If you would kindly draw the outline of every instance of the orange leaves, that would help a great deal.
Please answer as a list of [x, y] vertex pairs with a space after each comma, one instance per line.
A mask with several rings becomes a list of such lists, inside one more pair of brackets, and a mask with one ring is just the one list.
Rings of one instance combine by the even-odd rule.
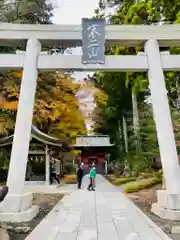
[[21, 80], [23, 73], [21, 72], [17, 72], [17, 78], [18, 76]]
[[78, 89], [79, 88], [78, 84], [73, 83], [72, 79], [69, 75], [63, 74], [65, 75], [61, 74], [55, 74], [57, 75], [56, 82], [56, 88], [54, 93], [58, 92], [62, 93], [63, 92], [69, 94], [67, 93], [72, 94], [74, 95]]
[[14, 101], [15, 102], [9, 102], [5, 101], [1, 103], [0, 106], [2, 108], [6, 109], [7, 110], [11, 110], [16, 111], [18, 106], [18, 103]]
[[9, 76], [14, 77], [21, 79], [23, 74], [22, 70], [21, 72], [19, 72], [14, 71], [10, 73]]
[[35, 103], [34, 110], [34, 120], [35, 118], [36, 122], [41, 123], [43, 121], [47, 121], [47, 120], [49, 116], [48, 104], [43, 100], [41, 99], [37, 99]]
[[14, 128], [15, 124], [16, 114], [18, 106], [18, 102], [20, 89], [20, 81], [16, 81], [19, 80], [19, 76], [16, 75], [16, 72], [4, 71], [6, 72], [1, 72], [0, 93], [0, 116], [1, 120], [0, 121], [0, 134], [3, 135], [8, 135], [10, 130], [12, 132]]
[[[37, 84], [36, 98], [35, 102], [34, 111], [34, 116], [33, 121], [39, 126], [43, 132], [49, 133], [57, 137], [62, 138], [71, 142], [75, 138], [77, 134], [84, 133], [86, 132], [85, 124], [83, 115], [79, 109], [78, 102], [75, 95], [79, 88], [78, 84], [74, 83], [70, 75], [59, 73], [40, 73], [38, 77]], [[7, 129], [10, 129], [6, 126], [6, 122], [12, 131], [15, 123], [15, 115], [17, 110], [20, 88], [20, 81], [16, 81], [22, 78], [22, 72], [11, 72], [7, 74], [2, 76], [1, 86], [0, 103], [0, 117], [2, 116], [3, 121], [0, 124], [0, 135], [4, 130], [4, 134], [7, 134]]]
[[[38, 84], [36, 98], [36, 109], [34, 113], [37, 117], [37, 113], [39, 114], [39, 118], [38, 122], [42, 122], [47, 126], [48, 132], [56, 137], [62, 138], [68, 141], [73, 141], [77, 134], [81, 133], [86, 131], [85, 127], [84, 118], [81, 113], [79, 109], [78, 102], [75, 96], [76, 92], [79, 87], [76, 83], [74, 83], [69, 75], [59, 74], [53, 74], [51, 73], [47, 75], [47, 74], [41, 74], [38, 80]], [[42, 110], [47, 112], [45, 117], [41, 113]], [[40, 103], [43, 105], [39, 108]], [[44, 102], [46, 102], [47, 106], [46, 107]]]

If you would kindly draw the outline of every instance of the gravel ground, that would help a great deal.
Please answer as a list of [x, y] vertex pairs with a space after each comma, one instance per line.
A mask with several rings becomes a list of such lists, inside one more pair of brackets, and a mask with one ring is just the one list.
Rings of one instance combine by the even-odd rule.
[[[64, 197], [63, 196], [62, 194], [34, 194], [33, 203], [33, 205], [38, 205], [39, 207], [39, 212], [35, 219], [28, 223], [24, 223], [20, 225], [19, 226], [20, 228], [24, 227], [25, 230], [29, 229], [29, 231], [24, 233], [23, 231], [18, 233], [13, 230], [8, 230], [9, 236], [10, 236], [10, 240], [24, 240], [27, 236], [41, 221], [52, 209], [58, 202], [60, 200]], [[12, 227], [18, 226], [18, 225], [17, 224]]]
[[162, 219], [155, 215], [151, 212], [151, 204], [155, 202], [156, 202], [156, 190], [161, 188], [161, 186], [156, 186], [150, 189], [143, 190], [133, 194], [127, 194], [138, 207], [154, 222], [166, 233], [174, 240], [180, 240], [180, 234], [171, 234], [171, 230], [172, 226], [176, 225], [180, 226], [180, 221], [176, 221], [166, 220]]

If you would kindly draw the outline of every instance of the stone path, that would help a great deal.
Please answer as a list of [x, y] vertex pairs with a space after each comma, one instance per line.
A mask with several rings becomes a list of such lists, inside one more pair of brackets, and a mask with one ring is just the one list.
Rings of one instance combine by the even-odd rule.
[[113, 186], [105, 179], [101, 176], [97, 175], [97, 188], [96, 192], [90, 192], [86, 190], [88, 183], [88, 179], [86, 176], [84, 180], [84, 185], [82, 190], [77, 190], [68, 195], [65, 196], [62, 201], [58, 203], [50, 213], [25, 240], [37, 240], [41, 239], [46, 240], [117, 240], [171, 240], [168, 236], [139, 209], [122, 193], [117, 188]]
[[48, 186], [44, 184], [45, 185], [28, 185], [30, 186], [26, 185], [24, 191], [24, 192], [41, 193], [45, 193], [49, 194], [58, 193], [66, 194], [74, 192], [74, 191], [78, 189], [77, 188], [75, 184], [65, 184], [58, 186], [60, 185], [52, 185]]

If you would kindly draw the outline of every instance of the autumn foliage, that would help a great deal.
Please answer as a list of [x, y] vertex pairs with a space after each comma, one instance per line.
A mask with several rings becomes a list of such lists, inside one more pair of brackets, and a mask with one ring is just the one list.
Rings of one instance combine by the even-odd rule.
[[[84, 118], [80, 110], [78, 105], [78, 101], [75, 96], [78, 89], [79, 89], [79, 85], [73, 82], [71, 76], [67, 74], [59, 73], [40, 73], [38, 77], [37, 86], [36, 97], [34, 109], [34, 114], [33, 121], [36, 126], [42, 131], [51, 135], [65, 140], [69, 142], [73, 142], [77, 134], [82, 134], [86, 133]], [[9, 135], [13, 133], [14, 129], [19, 96], [22, 73], [12, 72], [0, 73], [0, 135]]]

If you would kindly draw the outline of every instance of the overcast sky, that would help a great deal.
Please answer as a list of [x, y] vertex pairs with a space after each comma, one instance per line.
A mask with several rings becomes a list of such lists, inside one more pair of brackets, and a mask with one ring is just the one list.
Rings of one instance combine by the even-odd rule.
[[[98, 4], [98, 0], [52, 0], [53, 3], [57, 3], [57, 7], [54, 12], [53, 22], [57, 24], [66, 24], [70, 25], [77, 24], [81, 24], [82, 18], [89, 18], [93, 16], [95, 8], [97, 8]], [[82, 73], [75, 73], [73, 77], [74, 77], [78, 80], [82, 80], [87, 74], [87, 73], [80, 72]], [[74, 49], [73, 54], [77, 54], [79, 55], [81, 54], [81, 50], [79, 48], [75, 50]]]
[[[57, 24], [66, 24], [70, 25], [77, 24], [81, 24], [82, 18], [91, 18], [94, 14], [95, 7], [96, 9], [98, 5], [98, 0], [52, 0], [54, 3], [58, 2], [58, 6], [55, 10], [54, 13], [53, 22]], [[84, 99], [82, 104], [80, 102], [80, 107], [86, 116], [87, 113], [92, 111], [92, 105], [93, 103], [92, 96], [86, 95], [88, 96]], [[89, 73], [85, 72], [77, 72], [72, 76], [77, 80], [83, 80], [83, 78]], [[77, 48], [77, 49], [73, 51], [73, 54], [81, 54], [81, 49]], [[88, 129], [91, 129], [91, 122], [87, 122], [86, 125]], [[87, 105], [84, 105], [86, 101], [88, 101]]]
[[94, 10], [98, 5], [98, 0], [57, 0], [58, 4], [58, 8], [56, 8], [55, 13], [55, 15], [53, 19], [54, 23], [63, 24], [79, 24], [81, 23], [81, 19], [85, 17], [90, 17], [94, 14]]

